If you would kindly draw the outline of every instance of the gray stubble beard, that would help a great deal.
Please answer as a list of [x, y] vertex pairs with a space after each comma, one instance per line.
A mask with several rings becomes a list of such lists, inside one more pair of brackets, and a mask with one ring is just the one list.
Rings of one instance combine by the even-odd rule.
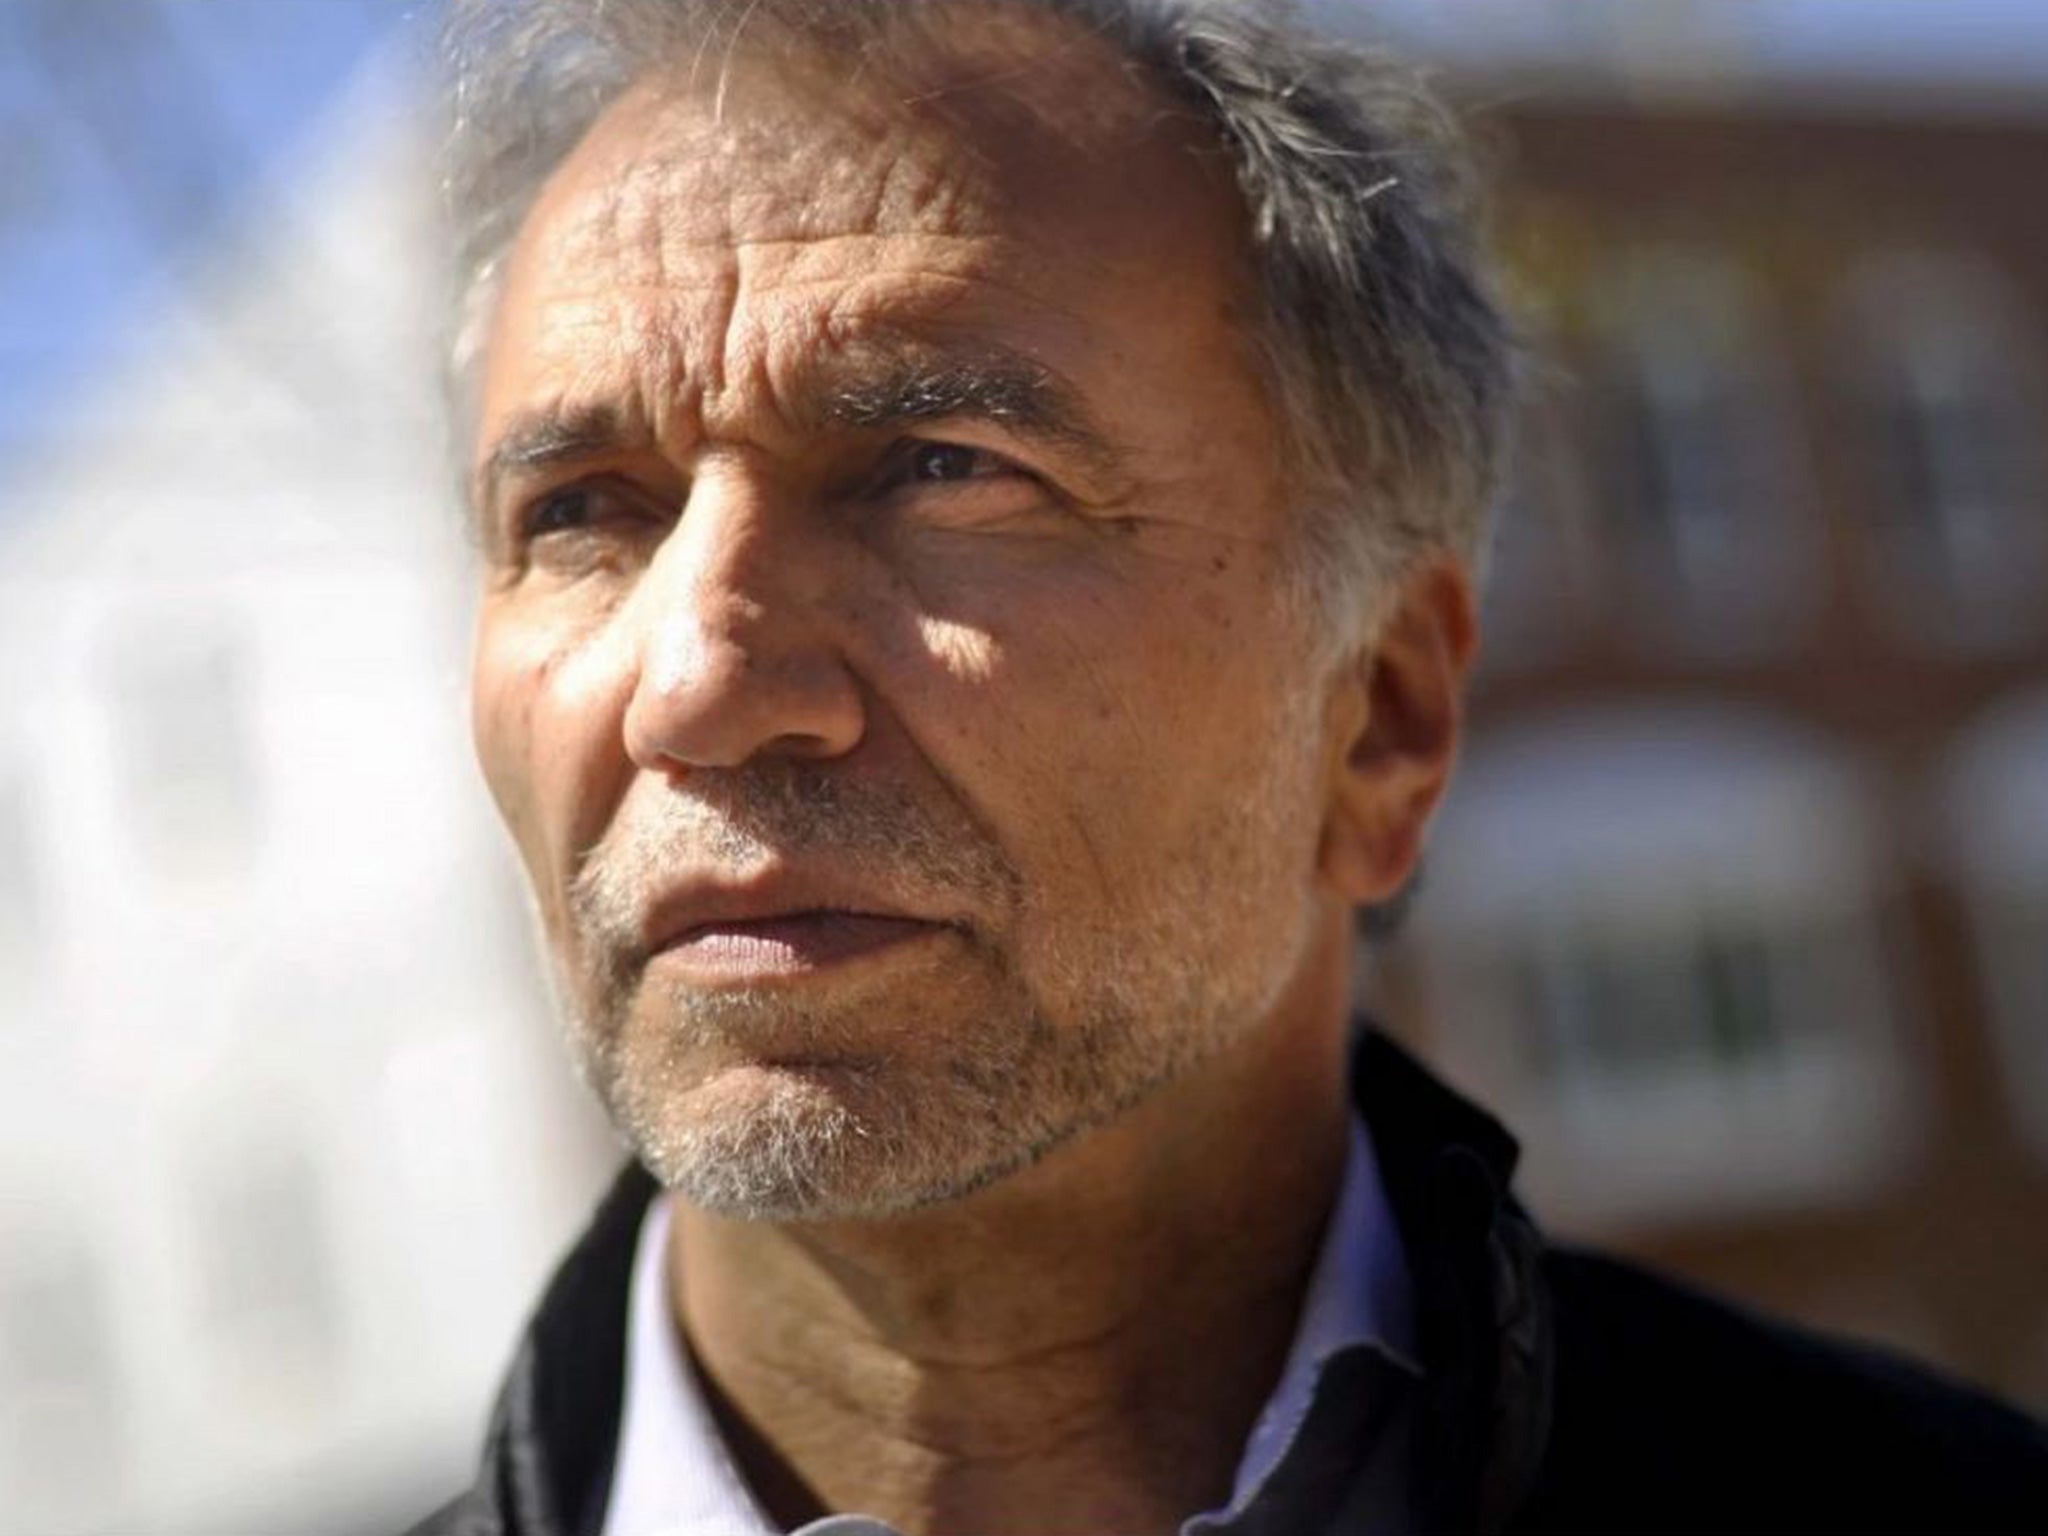
[[[670, 800], [618, 846], [593, 853], [570, 904], [580, 952], [598, 962], [557, 980], [578, 1065], [632, 1150], [663, 1184], [704, 1211], [745, 1220], [788, 1221], [884, 1217], [959, 1199], [1034, 1163], [1065, 1142], [1114, 1119], [1210, 1055], [1270, 1009], [1300, 960], [1308, 923], [1227, 970], [1212, 939], [1238, 926], [1270, 924], [1288, 863], [1314, 828], [1287, 824], [1301, 787], [1274, 770], [1247, 803], [1181, 851], [1148, 902], [1114, 934], [1087, 933], [1044, 959], [1036, 992], [1004, 949], [976, 930], [946, 944], [922, 997], [970, 992], [926, 1021], [902, 1016], [913, 987], [896, 988], [886, 1039], [944, 1042], [912, 1059], [873, 1050], [875, 998], [822, 1003], [775, 992], [663, 993], [631, 941], [634, 894], [648, 889], [666, 850], [687, 847], [739, 864], [791, 848], [837, 857], [919, 892], [963, 894], [975, 912], [1015, 912], [1022, 882], [990, 837], [954, 806], [935, 811], [902, 795], [834, 782], [803, 763], [733, 769], [719, 784], [721, 805]], [[689, 1064], [708, 1050], [746, 1058], [760, 1039], [803, 1040], [806, 1065], [753, 1067], [745, 1095]]]

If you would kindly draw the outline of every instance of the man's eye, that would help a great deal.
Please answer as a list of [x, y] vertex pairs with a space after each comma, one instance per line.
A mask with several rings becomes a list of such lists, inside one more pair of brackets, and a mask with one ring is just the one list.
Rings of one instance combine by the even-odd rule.
[[537, 497], [525, 506], [518, 516], [518, 528], [522, 540], [531, 541], [555, 534], [579, 532], [601, 524], [617, 522], [631, 510], [620, 493], [599, 485], [575, 485], [560, 488]]
[[958, 483], [1019, 473], [1013, 464], [992, 452], [959, 444], [929, 441], [914, 441], [901, 445], [884, 479], [898, 483], [914, 485]]
[[997, 465], [992, 456], [974, 449], [943, 443], [922, 443], [914, 446], [911, 455], [911, 479], [920, 482], [938, 482], [971, 479], [978, 473], [987, 473]]

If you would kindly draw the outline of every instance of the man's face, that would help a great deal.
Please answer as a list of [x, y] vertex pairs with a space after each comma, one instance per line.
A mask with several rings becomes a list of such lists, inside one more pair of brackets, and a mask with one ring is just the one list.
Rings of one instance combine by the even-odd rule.
[[527, 864], [585, 1069], [651, 1169], [712, 1210], [775, 1217], [875, 1214], [952, 1198], [1024, 1165], [1262, 1024], [1301, 965], [1313, 913], [1326, 746], [1306, 624], [1287, 597], [1288, 526], [1274, 424], [1249, 358], [1249, 279], [1228, 174], [1087, 42], [988, 60], [966, 45], [917, 89], [872, 80], [856, 90], [816, 63], [734, 60], [718, 82], [645, 85], [613, 108], [551, 182], [518, 238], [488, 345], [476, 462], [487, 569], [474, 668], [480, 759]]

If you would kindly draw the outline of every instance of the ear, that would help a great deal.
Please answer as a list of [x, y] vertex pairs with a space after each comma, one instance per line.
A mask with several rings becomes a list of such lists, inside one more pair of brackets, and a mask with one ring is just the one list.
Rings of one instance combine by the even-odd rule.
[[1325, 818], [1318, 854], [1319, 873], [1335, 893], [1354, 906], [1383, 902], [1401, 891], [1416, 867], [1426, 826], [1447, 785], [1460, 739], [1463, 694], [1478, 641], [1472, 579], [1460, 562], [1446, 556], [1417, 565], [1404, 577], [1376, 634], [1335, 680], [1330, 719], [1334, 725]]

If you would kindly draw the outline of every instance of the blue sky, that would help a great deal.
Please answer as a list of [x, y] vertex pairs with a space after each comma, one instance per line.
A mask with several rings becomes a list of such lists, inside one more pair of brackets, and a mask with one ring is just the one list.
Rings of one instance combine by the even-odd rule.
[[424, 27], [428, 6], [380, 0], [8, 0], [0, 5], [0, 480], [67, 396], [118, 357], [126, 320], [164, 296], [180, 263], [216, 233], [255, 186], [296, 147], [337, 91], [381, 40], [401, 29]]

